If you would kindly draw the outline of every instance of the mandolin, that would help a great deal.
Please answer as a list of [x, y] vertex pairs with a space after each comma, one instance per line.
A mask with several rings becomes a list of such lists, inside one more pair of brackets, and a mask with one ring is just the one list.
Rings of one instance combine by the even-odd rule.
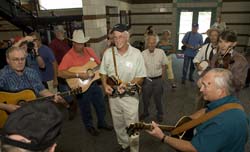
[[125, 89], [125, 92], [124, 93], [120, 93], [118, 90], [119, 85], [122, 84], [122, 81], [118, 79], [114, 76], [111, 76], [107, 78], [107, 84], [111, 86], [113, 90], [112, 95], [110, 96], [115, 97], [117, 97], [132, 96], [136, 94], [137, 92], [139, 95], [141, 88], [142, 87], [137, 84], [128, 83], [124, 89]]

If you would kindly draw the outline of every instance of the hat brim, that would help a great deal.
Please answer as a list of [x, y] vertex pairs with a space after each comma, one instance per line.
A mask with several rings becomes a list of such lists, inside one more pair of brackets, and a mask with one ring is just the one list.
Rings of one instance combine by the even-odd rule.
[[70, 41], [78, 43], [85, 43], [89, 41], [90, 39], [90, 37], [85, 37], [84, 39], [80, 40], [73, 39], [69, 39]]

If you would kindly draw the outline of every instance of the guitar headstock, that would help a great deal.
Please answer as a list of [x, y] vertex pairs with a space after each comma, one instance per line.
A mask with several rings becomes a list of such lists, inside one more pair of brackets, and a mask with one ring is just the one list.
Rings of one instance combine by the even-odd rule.
[[138, 134], [139, 131], [146, 129], [151, 129], [151, 125], [147, 124], [143, 122], [139, 122], [137, 123], [133, 123], [128, 126], [130, 127], [126, 127], [127, 134], [130, 136]]
[[75, 95], [82, 93], [82, 88], [81, 87], [77, 87], [79, 88], [71, 89], [70, 94]]

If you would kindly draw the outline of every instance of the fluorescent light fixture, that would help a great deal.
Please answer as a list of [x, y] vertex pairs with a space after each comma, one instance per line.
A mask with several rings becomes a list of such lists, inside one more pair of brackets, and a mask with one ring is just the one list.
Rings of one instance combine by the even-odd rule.
[[40, 8], [42, 10], [60, 9], [78, 8], [82, 8], [82, 0], [39, 0]]

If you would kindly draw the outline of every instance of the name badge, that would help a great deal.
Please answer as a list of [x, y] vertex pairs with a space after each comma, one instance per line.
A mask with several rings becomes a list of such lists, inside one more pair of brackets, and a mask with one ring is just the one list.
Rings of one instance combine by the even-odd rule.
[[90, 61], [94, 61], [96, 60], [92, 57], [90, 57]]

